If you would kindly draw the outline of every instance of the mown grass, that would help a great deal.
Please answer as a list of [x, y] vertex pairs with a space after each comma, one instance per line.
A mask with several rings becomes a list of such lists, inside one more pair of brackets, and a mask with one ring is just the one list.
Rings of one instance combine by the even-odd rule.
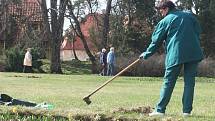
[[128, 110], [140, 107], [153, 107], [156, 103], [159, 97], [159, 93], [162, 82], [162, 78], [144, 77], [119, 77], [91, 97], [92, 103], [93, 104], [87, 105], [82, 100], [83, 97], [88, 94], [111, 77], [105, 77], [94, 75], [69, 75], [47, 74], [35, 74], [13, 73], [6, 73], [0, 72], [0, 93], [5, 93], [15, 98], [38, 103], [46, 102], [54, 105], [54, 110], [49, 110], [37, 109], [33, 108], [17, 107], [16, 112], [12, 111], [14, 107], [2, 106], [0, 108], [1, 115], [0, 119], [7, 118], [26, 120], [91, 120], [112, 119], [131, 120], [135, 119], [142, 120], [169, 120], [176, 121], [174, 120], [199, 121], [213, 121], [215, 118], [215, 95], [214, 91], [215, 85], [215, 78], [197, 78], [194, 103], [193, 116], [188, 118], [184, 119], [181, 114], [182, 107], [181, 100], [183, 89], [183, 83], [182, 78], [179, 78], [176, 85], [171, 101], [168, 106], [166, 112], [167, 116], [163, 118], [151, 118], [144, 114], [137, 112], [128, 112], [116, 111], [122, 108]]

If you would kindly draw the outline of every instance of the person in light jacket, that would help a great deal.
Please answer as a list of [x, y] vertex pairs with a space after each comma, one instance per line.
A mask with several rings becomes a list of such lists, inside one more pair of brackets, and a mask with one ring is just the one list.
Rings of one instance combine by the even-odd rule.
[[31, 48], [27, 48], [26, 50], [27, 50], [25, 54], [23, 65], [24, 66], [23, 69], [23, 73], [31, 73], [32, 71], [32, 61]]
[[111, 47], [110, 50], [107, 55], [107, 76], [113, 76], [114, 74], [115, 69], [114, 71], [115, 68], [114, 66], [115, 60], [115, 58], [114, 47]]
[[151, 38], [151, 42], [145, 52], [140, 55], [140, 59], [147, 59], [154, 54], [159, 46], [163, 43], [165, 43], [165, 49], [166, 53], [165, 62], [165, 73], [163, 81], [163, 85], [160, 92], [160, 98], [153, 112], [148, 115], [151, 116], [162, 116], [165, 114], [166, 108], [169, 102], [178, 77], [183, 66], [184, 69], [184, 90], [182, 100], [183, 110], [183, 116], [190, 116], [193, 108], [194, 89], [195, 85], [195, 78], [197, 74], [197, 70], [198, 64], [203, 58], [203, 54], [202, 50], [200, 46], [200, 38], [201, 28], [194, 14], [190, 12], [180, 11], [176, 9], [174, 3], [171, 1], [164, 1], [159, 4], [157, 8], [164, 17], [157, 25], [153, 33]]

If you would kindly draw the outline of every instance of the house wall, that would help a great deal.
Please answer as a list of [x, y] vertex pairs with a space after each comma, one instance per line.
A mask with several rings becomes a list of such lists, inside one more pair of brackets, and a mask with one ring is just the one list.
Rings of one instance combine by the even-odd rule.
[[[74, 55], [72, 50], [61, 50], [60, 55], [61, 60], [64, 61], [68, 61], [74, 59], [75, 59]], [[77, 56], [80, 61], [88, 61], [89, 59], [89, 58], [85, 51], [81, 50], [77, 50], [75, 51]]]

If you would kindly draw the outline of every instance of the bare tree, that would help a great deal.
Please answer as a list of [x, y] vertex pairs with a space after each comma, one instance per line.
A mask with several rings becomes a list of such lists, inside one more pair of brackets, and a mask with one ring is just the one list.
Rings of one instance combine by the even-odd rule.
[[111, 8], [111, 6], [112, 0], [107, 0], [107, 3], [105, 12], [103, 22], [103, 40], [102, 38], [103, 42], [102, 40], [103, 47], [107, 47], [108, 35], [110, 26], [109, 25], [109, 19]]
[[[42, 0], [41, 3], [41, 7], [43, 12], [44, 24], [45, 29], [47, 34], [47, 39], [50, 39], [51, 53], [51, 65], [50, 67], [51, 73], [62, 73], [61, 67], [60, 56], [60, 49], [61, 41], [63, 38], [62, 36], [63, 32], [64, 18], [66, 7], [67, 3], [68, 5], [68, 0], [59, 0], [59, 6], [58, 5], [58, 0], [52, 0], [50, 1], [51, 5], [51, 7], [49, 10], [47, 9], [46, 0]], [[50, 22], [49, 24], [49, 19], [48, 12], [50, 12]]]
[[93, 73], [96, 73], [97, 71], [97, 67], [96, 60], [94, 56], [91, 52], [88, 46], [87, 41], [82, 32], [80, 26], [80, 22], [79, 24], [78, 18], [75, 14], [74, 12], [74, 8], [71, 1], [70, 0], [68, 5], [69, 13], [75, 24], [76, 25], [71, 27], [74, 29], [74, 30], [76, 34], [81, 40], [85, 49], [86, 52], [89, 57], [90, 60], [92, 64], [92, 68], [91, 68]]
[[65, 33], [66, 39], [69, 39], [66, 41], [72, 42], [72, 48], [73, 46], [72, 51], [72, 52], [74, 56], [75, 60], [76, 60], [80, 61], [77, 56], [75, 48], [75, 44], [76, 38], [75, 40], [76, 34], [77, 33], [73, 30], [75, 30], [73, 25], [71, 19], [69, 19], [71, 24], [71, 28], [70, 26], [66, 31], [66, 35]]
[[8, 24], [7, 25], [8, 17], [8, 11], [7, 13], [8, 9], [8, 2], [4, 0], [2, 2], [1, 0], [0, 9], [0, 36], [1, 40], [4, 40], [4, 48], [5, 50], [5, 45], [6, 35], [6, 31]]

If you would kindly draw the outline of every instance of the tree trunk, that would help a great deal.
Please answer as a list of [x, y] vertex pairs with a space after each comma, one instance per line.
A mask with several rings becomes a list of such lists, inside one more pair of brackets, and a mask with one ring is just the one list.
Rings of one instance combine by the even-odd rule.
[[64, 17], [66, 6], [68, 2], [68, 0], [60, 0], [60, 2], [59, 11], [57, 8], [57, 0], [52, 0], [51, 3], [51, 9], [52, 7], [51, 14], [51, 20], [52, 36], [52, 41], [51, 45], [52, 49], [51, 54], [51, 73], [62, 73], [61, 66], [60, 54], [60, 50], [61, 40], [63, 39], [62, 35], [63, 33]]
[[75, 44], [73, 43], [75, 43], [75, 39], [73, 37], [72, 46], [73, 44], [73, 49], [72, 49], [74, 56], [76, 60], [79, 60], [76, 54], [75, 48]]
[[75, 29], [77, 35], [81, 40], [84, 46], [86, 52], [89, 57], [90, 60], [92, 64], [92, 69], [91, 67], [92, 73], [96, 73], [98, 72], [97, 67], [96, 60], [92, 53], [91, 53], [87, 44], [87, 42], [81, 30], [79, 22], [76, 16], [74, 15], [73, 10], [71, 4], [71, 2], [69, 6], [68, 4], [68, 9], [70, 9], [70, 14], [76, 25], [76, 29], [75, 27], [76, 31]]
[[46, 0], [42, 0], [40, 4], [42, 12], [43, 22], [43, 31], [44, 31], [43, 35], [44, 35], [43, 39], [49, 42], [47, 42], [48, 46], [48, 51], [50, 47], [51, 35], [50, 24], [49, 23], [48, 12], [46, 2]]
[[2, 3], [0, 5], [0, 38], [5, 41], [7, 39], [6, 35], [7, 37], [7, 33], [6, 30], [8, 27], [7, 28], [8, 24], [8, 12], [7, 11], [8, 7], [8, 3], [6, 1], [2, 1]]
[[51, 31], [52, 29], [51, 35], [52, 39], [51, 40], [51, 65], [50, 67], [51, 73], [62, 73], [60, 59], [60, 42], [61, 36], [59, 34], [60, 24], [58, 20], [58, 15], [57, 4], [57, 0], [51, 0]]
[[109, 30], [109, 17], [111, 9], [111, 6], [112, 0], [108, 0], [107, 3], [106, 10], [104, 15], [103, 24], [103, 40], [102, 38], [103, 42], [102, 40], [103, 47], [107, 47], [108, 36]]
[[46, 4], [46, 0], [42, 0], [41, 5], [43, 13], [44, 22], [45, 28], [46, 26], [46, 31], [48, 34], [48, 39], [50, 39], [51, 43], [50, 42], [51, 50], [51, 65], [50, 67], [51, 73], [62, 73], [61, 67], [60, 54], [60, 48], [62, 37], [63, 31], [64, 17], [66, 6], [68, 2], [68, 0], [60, 0], [60, 5], [58, 9], [57, 6], [57, 0], [51, 0], [51, 6], [50, 10], [51, 18], [51, 30], [50, 27], [48, 16], [48, 12]]

